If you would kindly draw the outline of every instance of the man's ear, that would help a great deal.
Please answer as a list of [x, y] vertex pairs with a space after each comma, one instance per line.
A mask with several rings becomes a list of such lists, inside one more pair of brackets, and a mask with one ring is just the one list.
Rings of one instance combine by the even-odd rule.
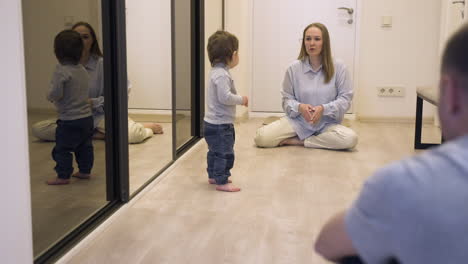
[[462, 93], [461, 89], [462, 81], [454, 74], [444, 74], [441, 78], [442, 83], [441, 98], [441, 103], [446, 105], [444, 106], [451, 115], [455, 115], [459, 114], [463, 103]]

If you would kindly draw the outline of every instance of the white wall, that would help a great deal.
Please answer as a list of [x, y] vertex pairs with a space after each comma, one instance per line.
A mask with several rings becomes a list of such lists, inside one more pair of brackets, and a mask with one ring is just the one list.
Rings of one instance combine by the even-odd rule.
[[[204, 49], [205, 57], [205, 102], [206, 102], [206, 98], [208, 94], [206, 91], [208, 87], [209, 83], [209, 74], [211, 67], [206, 47], [208, 43], [208, 38], [215, 32], [222, 29], [222, 0], [205, 0], [205, 37], [204, 35], [205, 43]], [[207, 104], [205, 103], [205, 112], [207, 108]]]
[[171, 92], [172, 88], [171, 67], [171, 0], [140, 0], [138, 1], [126, 1], [127, 43], [128, 77], [132, 84], [132, 88], [129, 100], [129, 108], [168, 110], [171, 109]]
[[[358, 86], [354, 88], [356, 92], [355, 103], [355, 110], [359, 116], [371, 118], [411, 118], [415, 116], [416, 86], [437, 85], [439, 61], [438, 57], [440, 22], [440, 0], [360, 0], [362, 11], [360, 25], [358, 61], [357, 70]], [[249, 58], [256, 55], [251, 53], [251, 42], [252, 0], [226, 0], [227, 4], [226, 13], [226, 28], [240, 38], [240, 65], [233, 70], [233, 76], [241, 94], [249, 94], [251, 87], [251, 62]], [[402, 98], [383, 98], [377, 96], [376, 86], [398, 85], [406, 87], [406, 96]], [[381, 16], [393, 16], [393, 27], [389, 29], [384, 29], [380, 26]], [[425, 107], [425, 115], [432, 115], [434, 111], [430, 106]]]
[[65, 17], [73, 17], [70, 25], [80, 21], [87, 21], [93, 26], [99, 36], [100, 34], [99, 29], [98, 14], [99, 10], [98, 5], [101, 1], [90, 0], [86, 1], [66, 0], [50, 0], [46, 1], [28, 0], [23, 0], [23, 14], [26, 68], [26, 80], [28, 108], [39, 108], [54, 109], [54, 105], [46, 100], [46, 95], [54, 68], [57, 61], [53, 52], [53, 41], [56, 34], [60, 31], [66, 28], [65, 21]]
[[[250, 99], [250, 94], [252, 82], [251, 70], [252, 66], [252, 59], [251, 61], [252, 53], [252, 15], [253, 5], [252, 0], [225, 0], [225, 30], [236, 35], [239, 40], [239, 65], [232, 69], [231, 72], [238, 94], [248, 96]], [[236, 114], [239, 118], [248, 114], [248, 108], [244, 107], [238, 107]]]
[[0, 169], [3, 175], [2, 180], [2, 190], [0, 194], [0, 211], [3, 215], [0, 219], [0, 258], [2, 263], [33, 263], [32, 232], [30, 194], [28, 147], [27, 138], [27, 121], [26, 112], [25, 77], [23, 45], [21, 5], [21, 0], [1, 0], [0, 5], [0, 23], [2, 27], [2, 33], [6, 41], [0, 42], [0, 77], [3, 85], [4, 101], [0, 106], [1, 115], [1, 123], [5, 125], [0, 131], [0, 136], [4, 142], [0, 151]]
[[[441, 0], [441, 18], [440, 49], [441, 53], [446, 42], [451, 35], [455, 32], [464, 21], [468, 21], [468, 0], [464, 6], [460, 3], [455, 4], [451, 3], [455, 0]], [[463, 19], [460, 11], [464, 9], [465, 15]]]
[[[430, 85], [437, 87], [439, 63], [438, 55], [440, 22], [440, 0], [414, 0], [410, 1], [404, 0], [362, 0], [360, 46], [359, 69], [357, 93], [357, 112], [359, 116], [368, 117], [415, 117], [416, 87]], [[397, 85], [406, 87], [406, 97], [400, 98], [377, 97], [376, 92], [376, 86]], [[393, 26], [387, 30], [380, 26], [381, 16], [393, 16]], [[434, 111], [424, 111], [429, 115]], [[431, 110], [426, 104], [424, 108]]]

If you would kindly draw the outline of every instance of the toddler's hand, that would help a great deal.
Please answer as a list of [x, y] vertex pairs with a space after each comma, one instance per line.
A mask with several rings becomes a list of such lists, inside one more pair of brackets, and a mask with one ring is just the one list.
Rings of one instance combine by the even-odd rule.
[[246, 96], [242, 96], [243, 100], [243, 101], [242, 105], [246, 107], [248, 107], [248, 97]]

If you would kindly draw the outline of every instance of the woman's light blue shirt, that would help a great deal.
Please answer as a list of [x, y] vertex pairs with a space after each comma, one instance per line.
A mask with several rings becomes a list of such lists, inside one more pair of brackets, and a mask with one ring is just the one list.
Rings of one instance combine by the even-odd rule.
[[[308, 59], [303, 60], [295, 60], [288, 68], [285, 75], [281, 91], [283, 108], [293, 128], [301, 140], [322, 132], [328, 126], [332, 124], [340, 124], [349, 108], [353, 97], [352, 82], [346, 67], [341, 61], [334, 61], [335, 72], [329, 83], [324, 82], [325, 76], [321, 65], [318, 70], [314, 71], [309, 63]], [[315, 106], [322, 105], [324, 108], [323, 115], [319, 123], [315, 124], [311, 124], [306, 121], [298, 111], [298, 107], [300, 103]]]
[[97, 127], [98, 123], [104, 118], [104, 83], [103, 62], [103, 58], [98, 56], [90, 56], [89, 60], [84, 66], [87, 71], [89, 75], [89, 97], [93, 103], [92, 109], [94, 121], [94, 127]]

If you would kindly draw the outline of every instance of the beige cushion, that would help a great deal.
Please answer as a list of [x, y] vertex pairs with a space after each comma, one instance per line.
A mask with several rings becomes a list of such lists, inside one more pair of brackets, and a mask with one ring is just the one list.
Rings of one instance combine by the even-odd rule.
[[434, 105], [437, 105], [438, 103], [438, 89], [433, 87], [417, 87], [417, 89], [416, 91], [418, 96]]

